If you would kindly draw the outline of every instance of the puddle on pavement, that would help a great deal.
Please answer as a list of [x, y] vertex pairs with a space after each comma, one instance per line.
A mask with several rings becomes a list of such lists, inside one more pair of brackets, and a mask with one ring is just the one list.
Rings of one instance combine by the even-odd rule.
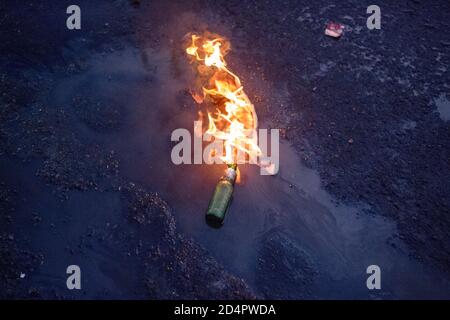
[[441, 94], [439, 97], [434, 100], [438, 112], [442, 120], [447, 121], [449, 121], [450, 119], [450, 101], [446, 98], [445, 94]]
[[[378, 264], [382, 270], [383, 283], [396, 298], [438, 296], [447, 294], [448, 286], [442, 283], [442, 277], [433, 275], [433, 270], [426, 269], [409, 257], [407, 248], [392, 236], [396, 234], [395, 224], [380, 216], [372, 216], [364, 212], [364, 204], [353, 207], [336, 204], [332, 197], [321, 188], [320, 178], [315, 171], [304, 166], [294, 149], [286, 142], [282, 142], [280, 148], [280, 173], [276, 176], [260, 176], [258, 167], [246, 165], [241, 167], [243, 183], [236, 186], [232, 205], [227, 215], [224, 226], [218, 230], [212, 229], [205, 224], [204, 215], [215, 184], [223, 172], [223, 166], [194, 165], [173, 165], [170, 156], [173, 144], [170, 140], [171, 132], [177, 128], [186, 128], [192, 133], [198, 110], [187, 93], [189, 77], [177, 52], [129, 49], [104, 56], [93, 57], [86, 72], [61, 81], [55, 92], [59, 104], [67, 103], [74, 94], [93, 95], [99, 97], [114, 95], [114, 103], [122, 104], [125, 111], [123, 124], [119, 129], [100, 135], [86, 128], [80, 129], [80, 133], [91, 137], [107, 148], [115, 150], [121, 159], [121, 172], [131, 180], [142, 184], [149, 189], [160, 192], [174, 210], [178, 227], [183, 233], [193, 238], [210, 252], [228, 270], [243, 278], [252, 286], [256, 286], [255, 269], [264, 236], [274, 230], [282, 230], [300, 248], [308, 253], [318, 274], [313, 290], [314, 294], [320, 297], [365, 297], [369, 294], [366, 285], [366, 267], [372, 264]], [[395, 249], [387, 242], [395, 243]]]

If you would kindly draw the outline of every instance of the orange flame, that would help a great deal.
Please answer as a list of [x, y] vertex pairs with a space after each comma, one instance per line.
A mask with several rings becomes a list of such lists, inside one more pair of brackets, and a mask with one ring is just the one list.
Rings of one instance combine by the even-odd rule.
[[237, 163], [239, 151], [253, 159], [261, 155], [261, 151], [257, 144], [256, 131], [258, 124], [257, 116], [253, 105], [244, 91], [243, 87], [238, 76], [229, 70], [226, 62], [224, 58], [229, 48], [229, 43], [223, 38], [218, 36], [214, 37], [208, 34], [201, 36], [193, 34], [191, 37], [191, 43], [186, 49], [186, 53], [193, 57], [194, 61], [200, 64], [198, 69], [200, 73], [210, 75], [208, 81], [210, 88], [203, 87], [203, 98], [197, 94], [192, 94], [194, 99], [198, 104], [208, 99], [215, 105], [216, 109], [214, 113], [208, 112], [208, 128], [206, 132], [215, 138], [224, 141], [225, 151], [225, 155], [221, 158], [225, 163], [230, 164]]

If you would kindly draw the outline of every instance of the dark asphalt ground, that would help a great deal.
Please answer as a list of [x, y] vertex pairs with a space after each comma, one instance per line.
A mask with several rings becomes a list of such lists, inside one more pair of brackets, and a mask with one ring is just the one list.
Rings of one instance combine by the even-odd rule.
[[[366, 27], [368, 1], [141, 1], [140, 5], [127, 1], [80, 1], [83, 29], [70, 32], [65, 26], [67, 1], [2, 1], [0, 8], [0, 298], [93, 298], [106, 299], [263, 298], [290, 299], [338, 298], [381, 299], [450, 298], [450, 97], [449, 93], [450, 3], [446, 1], [379, 1], [382, 12], [382, 29], [369, 31]], [[229, 37], [233, 48], [226, 60], [241, 78], [264, 128], [283, 128], [280, 173], [275, 177], [262, 177], [254, 167], [242, 167], [243, 183], [237, 186], [231, 210], [222, 229], [213, 231], [204, 222], [204, 211], [222, 167], [172, 165], [170, 133], [181, 126], [191, 130], [198, 110], [187, 92], [193, 78], [183, 52], [183, 35], [208, 30]], [[366, 290], [366, 266], [377, 263], [382, 268], [382, 291]], [[82, 269], [82, 291], [66, 290], [66, 266], [77, 263]], [[345, 33], [339, 41], [323, 35], [326, 22], [335, 21], [345, 24]]]

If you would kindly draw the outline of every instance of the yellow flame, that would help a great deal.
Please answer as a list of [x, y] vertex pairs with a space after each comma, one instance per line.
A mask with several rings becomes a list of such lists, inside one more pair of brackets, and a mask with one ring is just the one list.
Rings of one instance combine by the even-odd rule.
[[201, 36], [193, 34], [191, 37], [191, 43], [186, 49], [186, 53], [194, 58], [194, 61], [208, 67], [213, 71], [209, 81], [211, 88], [203, 88], [203, 99], [193, 94], [194, 100], [199, 103], [203, 102], [205, 98], [209, 97], [217, 107], [215, 113], [208, 112], [208, 128], [206, 133], [224, 141], [225, 149], [225, 156], [221, 159], [228, 164], [236, 163], [237, 159], [237, 151], [239, 150], [254, 158], [258, 157], [261, 153], [256, 141], [256, 130], [258, 126], [257, 116], [253, 105], [244, 91], [240, 78], [227, 68], [227, 64], [224, 58], [229, 43], [223, 37], [212, 37], [207, 35]]

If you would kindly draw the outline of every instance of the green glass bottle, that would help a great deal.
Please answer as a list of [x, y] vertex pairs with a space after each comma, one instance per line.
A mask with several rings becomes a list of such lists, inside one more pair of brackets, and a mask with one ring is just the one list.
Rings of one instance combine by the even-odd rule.
[[232, 197], [235, 182], [236, 178], [236, 174], [237, 164], [228, 165], [225, 175], [221, 177], [215, 188], [213, 195], [210, 201], [206, 215], [206, 221], [211, 227], [218, 228], [222, 226], [225, 216], [230, 204]]

